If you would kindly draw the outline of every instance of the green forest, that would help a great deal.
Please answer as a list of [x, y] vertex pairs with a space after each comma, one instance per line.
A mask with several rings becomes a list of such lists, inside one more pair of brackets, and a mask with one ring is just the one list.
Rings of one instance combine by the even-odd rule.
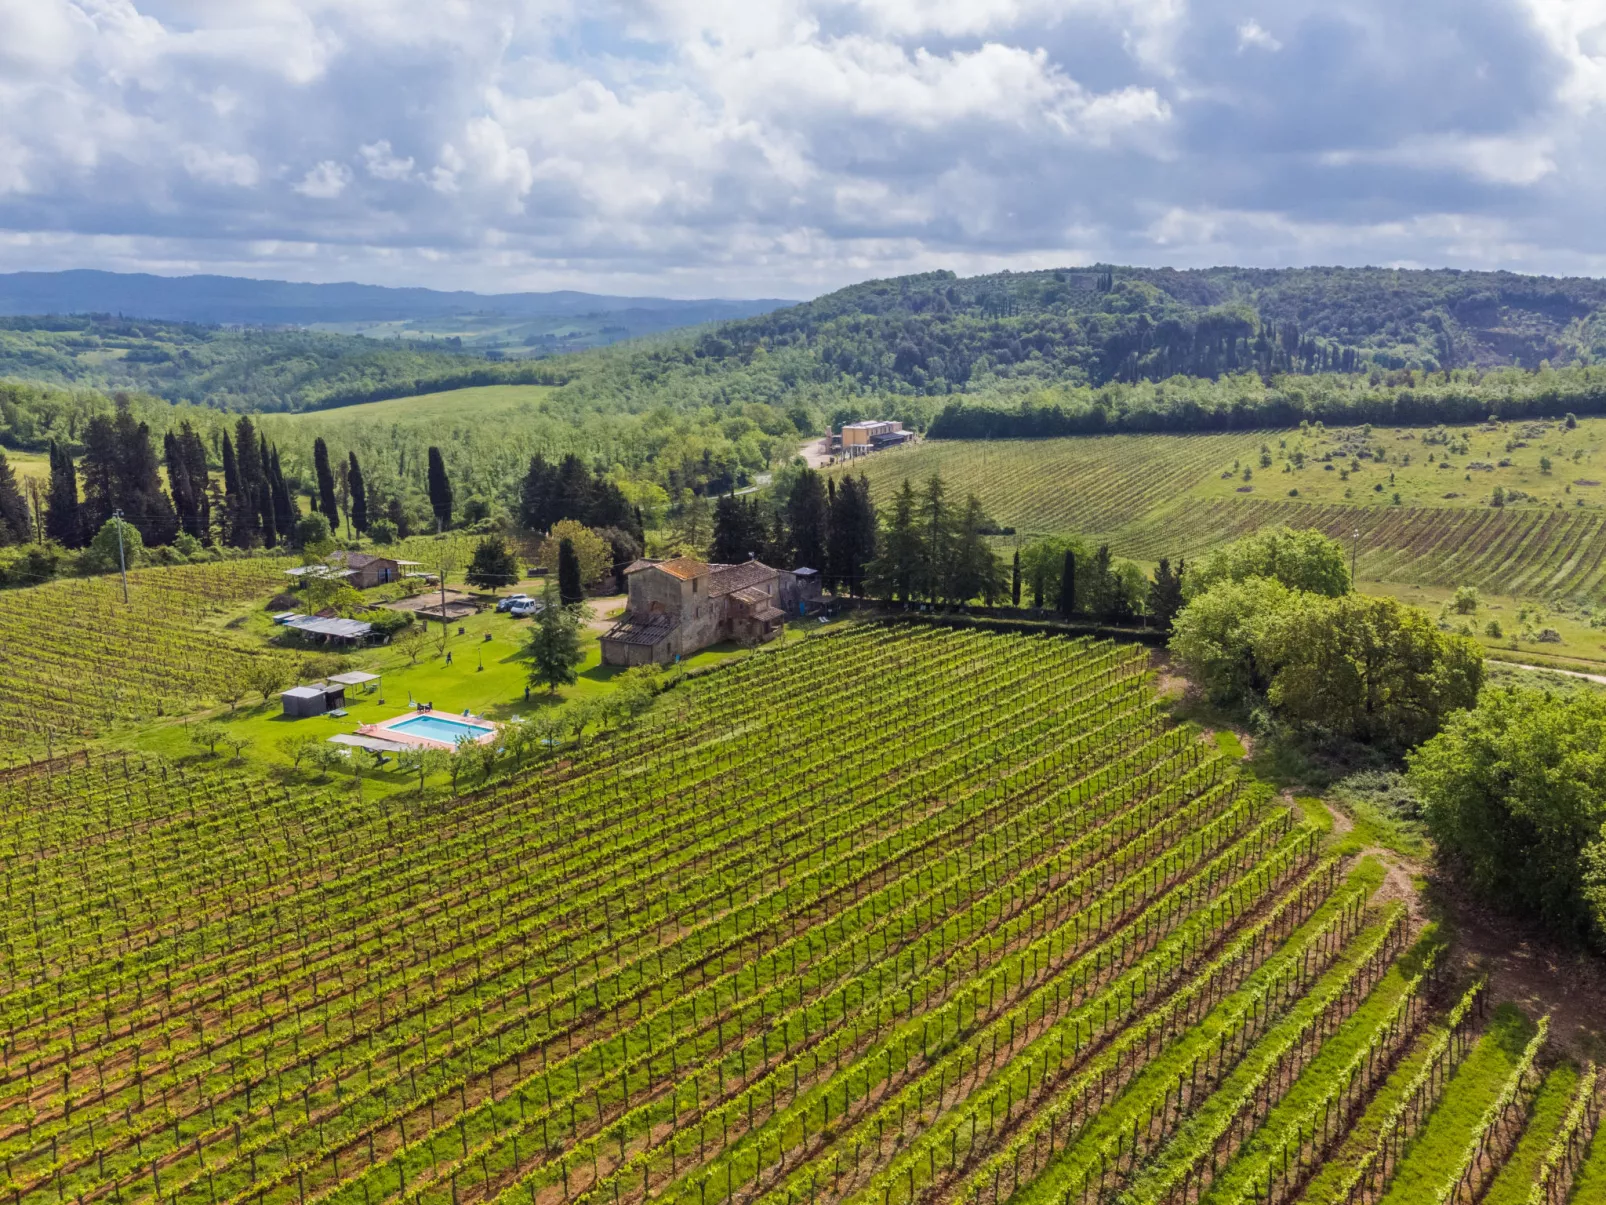
[[443, 389], [508, 382], [552, 384], [563, 378], [546, 363], [505, 363], [457, 352], [448, 340], [431, 345], [412, 340], [378, 340], [293, 329], [233, 328], [90, 315], [0, 318], [0, 378], [109, 391], [144, 392], [168, 401], [246, 412], [292, 411], [373, 401]]

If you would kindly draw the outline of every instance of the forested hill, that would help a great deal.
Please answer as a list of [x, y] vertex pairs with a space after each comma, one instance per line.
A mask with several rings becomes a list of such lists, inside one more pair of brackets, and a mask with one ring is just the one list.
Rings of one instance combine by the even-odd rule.
[[1222, 268], [1189, 271], [1100, 266], [960, 278], [947, 271], [862, 283], [800, 305], [723, 325], [699, 340], [698, 355], [718, 360], [805, 347], [823, 376], [842, 375], [869, 389], [932, 395], [981, 391], [1005, 381], [1097, 385], [1184, 376], [1211, 378], [1233, 373], [1340, 373], [1556, 365], [1606, 357], [1606, 281], [1480, 272], [1325, 268], [1270, 270]]
[[245, 411], [293, 411], [404, 396], [436, 390], [509, 382], [556, 384], [567, 378], [551, 361], [497, 361], [405, 340], [379, 340], [299, 330], [226, 329], [212, 326], [93, 316], [0, 319], [0, 378], [62, 386], [145, 392], [169, 401]]

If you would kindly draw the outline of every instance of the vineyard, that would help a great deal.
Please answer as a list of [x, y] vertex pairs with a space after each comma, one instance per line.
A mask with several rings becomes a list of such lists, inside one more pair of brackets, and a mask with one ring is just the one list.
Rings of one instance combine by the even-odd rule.
[[254, 657], [277, 656], [214, 628], [214, 621], [250, 601], [265, 599], [283, 580], [284, 562], [269, 557], [130, 572], [130, 602], [125, 606], [117, 576], [55, 580], [29, 589], [0, 592], [0, 711], [4, 711], [11, 746], [39, 747], [97, 735], [116, 723], [187, 714], [219, 699], [221, 687], [244, 676]]
[[[1445, 491], [1416, 432], [1376, 431], [1369, 447], [1381, 456], [1362, 469], [1324, 473], [1313, 456], [1349, 447], [1342, 432], [1257, 432], [1198, 435], [1119, 435], [1020, 441], [937, 441], [871, 457], [852, 468], [865, 473], [882, 507], [907, 476], [917, 487], [932, 473], [940, 473], [954, 498], [976, 493], [993, 521], [1027, 535], [1070, 532], [1107, 540], [1115, 553], [1145, 561], [1192, 556], [1270, 524], [1318, 528], [1348, 544], [1358, 530], [1358, 572], [1361, 579], [1431, 586], [1470, 586], [1511, 595], [1594, 597], [1606, 583], [1606, 512], [1600, 505], [1598, 481], [1574, 477], [1577, 467], [1544, 476], [1537, 467], [1539, 449], [1525, 447], [1494, 466], [1503, 446], [1494, 441], [1472, 487], [1453, 474], [1455, 489]], [[1544, 494], [1544, 502], [1495, 508], [1481, 502], [1496, 479]], [[1572, 433], [1584, 466], [1593, 462], [1606, 425], [1587, 419]], [[1313, 458], [1299, 475], [1259, 467], [1263, 444], [1274, 462], [1307, 445]], [[1353, 501], [1342, 496], [1341, 476], [1357, 482]], [[1260, 474], [1243, 486], [1240, 465]], [[1495, 441], [1483, 428], [1474, 428], [1478, 440]]]
[[676, 687], [632, 727], [451, 803], [292, 789], [220, 770], [95, 755], [59, 758], [0, 776], [0, 852], [5, 872], [0, 1118], [7, 1196], [16, 1205], [103, 1201], [181, 1205], [593, 1205], [860, 1202], [864, 1205], [1321, 1200], [1588, 1201], [1606, 1166], [1596, 1074], [1553, 1058], [1544, 1024], [1488, 1003], [1481, 983], [1460, 983], [1385, 884], [1379, 862], [1331, 852], [1323, 829], [1253, 782], [1215, 745], [1167, 721], [1139, 649], [1085, 641], [860, 624], [736, 662]]

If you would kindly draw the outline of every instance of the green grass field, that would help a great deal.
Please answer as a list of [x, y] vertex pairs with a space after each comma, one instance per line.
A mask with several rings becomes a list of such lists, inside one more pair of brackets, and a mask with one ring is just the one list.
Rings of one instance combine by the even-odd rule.
[[420, 423], [456, 421], [471, 417], [477, 420], [505, 420], [538, 406], [555, 391], [554, 387], [537, 385], [499, 385], [467, 388], [286, 415], [263, 415], [262, 424], [270, 434], [281, 424], [291, 430], [313, 427], [336, 428], [343, 425], [403, 421]]

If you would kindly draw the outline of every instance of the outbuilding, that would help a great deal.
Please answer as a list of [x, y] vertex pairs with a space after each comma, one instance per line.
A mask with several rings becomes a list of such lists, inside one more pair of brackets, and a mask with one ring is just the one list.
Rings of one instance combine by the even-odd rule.
[[300, 718], [313, 717], [345, 709], [344, 686], [334, 682], [321, 682], [292, 688], [281, 693], [283, 715], [288, 718]]

